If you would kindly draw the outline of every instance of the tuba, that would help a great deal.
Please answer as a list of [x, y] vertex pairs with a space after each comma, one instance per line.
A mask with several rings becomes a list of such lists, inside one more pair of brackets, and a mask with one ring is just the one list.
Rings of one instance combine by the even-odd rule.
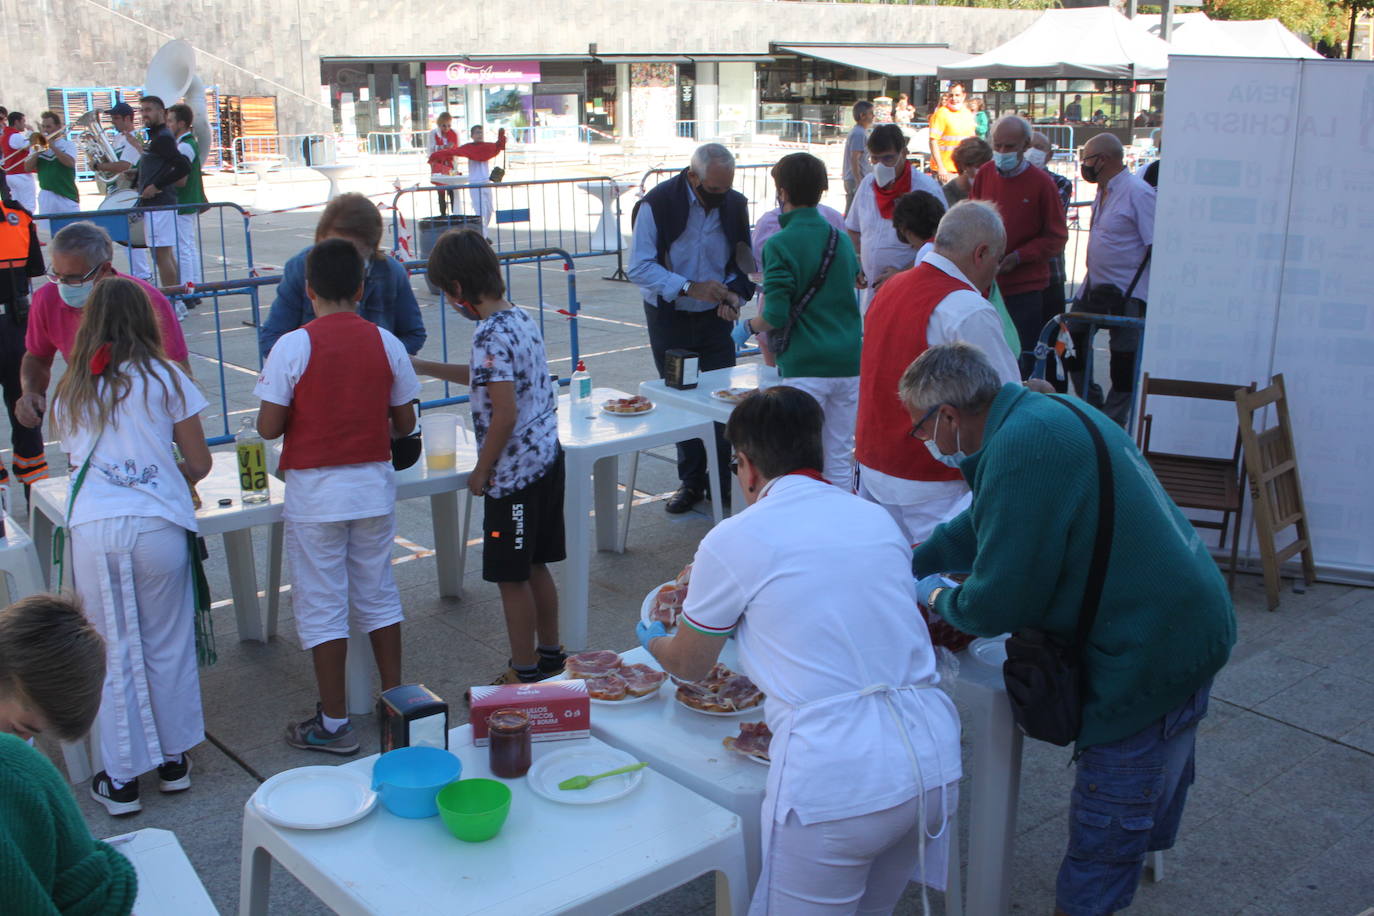
[[[116, 162], [118, 158], [104, 131], [98, 110], [93, 109], [80, 116], [71, 125], [73, 131], [78, 133], [79, 143], [85, 154], [88, 164], [93, 168], [99, 164]], [[123, 187], [128, 183], [123, 174], [111, 180], [96, 170], [95, 179], [97, 186], [101, 193], [106, 194], [118, 187]], [[125, 179], [124, 184], [119, 183], [121, 179]]]
[[205, 98], [205, 87], [195, 70], [195, 50], [190, 43], [180, 39], [167, 42], [155, 53], [146, 70], [143, 91], [143, 95], [157, 95], [168, 107], [184, 97], [194, 114], [192, 129], [203, 156], [208, 153], [212, 141]]

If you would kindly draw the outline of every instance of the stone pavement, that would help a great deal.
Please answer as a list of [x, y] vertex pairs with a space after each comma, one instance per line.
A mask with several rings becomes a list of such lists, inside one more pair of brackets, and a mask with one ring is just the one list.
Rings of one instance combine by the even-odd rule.
[[[1143, 884], [1131, 911], [1147, 914], [1355, 914], [1374, 903], [1374, 870], [1367, 865], [1374, 838], [1374, 676], [1364, 657], [1374, 637], [1374, 591], [1321, 583], [1301, 595], [1285, 590], [1279, 612], [1267, 613], [1258, 577], [1240, 576], [1235, 592], [1240, 638], [1232, 660], [1215, 684], [1211, 712], [1200, 728], [1198, 774], [1177, 848], [1168, 855], [1165, 882]], [[284, 745], [283, 726], [312, 712], [315, 697], [310, 659], [294, 639], [290, 600], [284, 601], [280, 636], [268, 644], [238, 643], [221, 546], [215, 541], [210, 570], [220, 662], [201, 673], [208, 741], [194, 751], [195, 786], [180, 796], [161, 797], [145, 778], [143, 813], [113, 820], [77, 786], [77, 797], [97, 837], [151, 826], [174, 830], [217, 906], [226, 914], [237, 909], [241, 807], [262, 780], [287, 768], [331, 762]], [[460, 717], [463, 688], [486, 682], [506, 664], [505, 630], [496, 588], [480, 580], [480, 543], [471, 557], [462, 600], [437, 598], [427, 503], [400, 503], [394, 567], [407, 615], [404, 633], [405, 680], [423, 682], [449, 700]], [[621, 649], [634, 645], [633, 626], [643, 594], [687, 563], [710, 522], [704, 514], [670, 517], [657, 505], [676, 483], [670, 462], [650, 461], [641, 464], [628, 551], [597, 554], [591, 559], [590, 647]], [[1051, 913], [1055, 871], [1065, 843], [1067, 802], [1072, 778], [1068, 750], [1027, 742], [1011, 896], [1015, 913]], [[638, 296], [632, 285], [603, 281], [614, 263], [598, 259], [576, 263], [582, 349], [596, 383], [632, 391], [652, 372]], [[219, 309], [232, 419], [256, 408], [250, 390], [257, 366], [254, 332], [241, 324], [249, 309], [241, 297], [222, 301]], [[278, 265], [313, 238], [314, 211], [264, 219], [253, 227], [258, 260]], [[209, 299], [184, 322], [197, 374], [210, 389], [218, 387], [215, 319]], [[709, 878], [696, 880], [636, 910], [648, 914], [711, 913], [714, 893]], [[275, 913], [308, 914], [326, 910], [282, 869], [274, 866], [272, 908]], [[546, 314], [552, 372], [569, 375], [566, 322]], [[431, 336], [424, 355], [440, 358], [439, 305], [415, 283]], [[514, 300], [534, 307], [534, 267], [513, 271]], [[446, 322], [454, 360], [465, 359], [469, 329], [450, 313]], [[546, 302], [562, 306], [562, 269], [545, 268]], [[355, 719], [366, 754], [377, 750], [376, 723], [369, 715]], [[897, 912], [920, 913], [920, 895], [910, 891]], [[258, 534], [259, 570], [265, 569], [265, 539]], [[439, 384], [430, 382], [424, 397], [438, 397]], [[935, 912], [943, 912], [939, 894], [932, 894]], [[61, 765], [55, 746], [42, 746]]]

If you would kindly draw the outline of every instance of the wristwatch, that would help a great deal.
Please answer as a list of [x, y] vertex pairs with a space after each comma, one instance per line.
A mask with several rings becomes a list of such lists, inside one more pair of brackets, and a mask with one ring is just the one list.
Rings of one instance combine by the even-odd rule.
[[689, 295], [691, 285], [691, 281], [685, 281], [679, 292], [679, 297], [685, 297]]

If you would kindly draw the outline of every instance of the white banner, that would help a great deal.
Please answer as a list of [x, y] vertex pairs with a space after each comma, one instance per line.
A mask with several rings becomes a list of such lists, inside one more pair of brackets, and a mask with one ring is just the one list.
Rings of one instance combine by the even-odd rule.
[[[1153, 376], [1265, 387], [1274, 373], [1285, 377], [1306, 505], [1319, 567], [1364, 577], [1374, 576], [1374, 244], [1374, 62], [1177, 57], [1170, 58], [1144, 369]], [[1235, 442], [1235, 408], [1222, 404], [1186, 407], [1172, 398], [1149, 402], [1155, 421], [1151, 449], [1190, 454], [1229, 455]], [[1248, 517], [1241, 550], [1257, 554]]]

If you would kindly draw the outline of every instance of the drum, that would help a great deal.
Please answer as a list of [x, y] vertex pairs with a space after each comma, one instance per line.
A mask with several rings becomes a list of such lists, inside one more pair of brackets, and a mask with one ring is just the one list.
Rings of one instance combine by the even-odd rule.
[[[131, 247], [144, 248], [146, 245], [142, 214], [129, 214], [123, 219], [117, 216], [97, 220], [109, 233], [114, 241]], [[136, 207], [140, 198], [138, 192], [133, 190], [114, 190], [102, 201], [97, 209], [101, 211], [130, 209]]]

